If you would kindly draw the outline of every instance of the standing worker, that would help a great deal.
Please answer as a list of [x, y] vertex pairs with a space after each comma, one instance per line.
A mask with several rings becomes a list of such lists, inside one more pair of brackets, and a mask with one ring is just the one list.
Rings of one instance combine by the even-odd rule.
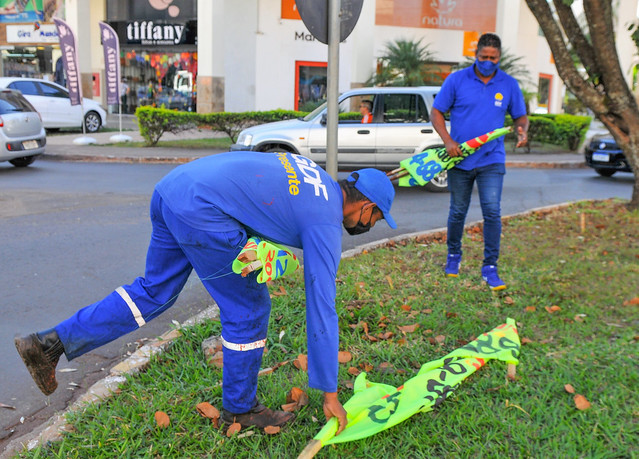
[[[527, 141], [528, 120], [523, 95], [516, 80], [498, 68], [501, 55], [501, 39], [496, 35], [488, 32], [479, 38], [476, 51], [476, 60], [472, 66], [458, 71], [447, 77], [435, 99], [431, 116], [433, 126], [442, 139], [449, 155], [455, 157], [463, 154], [459, 146], [462, 142], [503, 126], [507, 112], [511, 115], [518, 138], [517, 147], [525, 145]], [[499, 278], [497, 265], [500, 249], [501, 227], [501, 212], [500, 205], [505, 169], [505, 150], [503, 137], [488, 143], [448, 171], [448, 185], [451, 195], [447, 229], [448, 254], [445, 270], [447, 276], [458, 277], [462, 256], [462, 239], [465, 221], [471, 198], [473, 186], [476, 181], [483, 216], [484, 258], [481, 273], [483, 279], [492, 290], [503, 290], [507, 285]], [[447, 131], [444, 114], [450, 110], [451, 133]]]
[[271, 303], [266, 283], [257, 283], [257, 272], [244, 277], [231, 271], [233, 262], [251, 235], [304, 250], [309, 386], [324, 391], [323, 409], [327, 419], [336, 415], [341, 433], [347, 423], [346, 412], [337, 397], [339, 331], [335, 303], [337, 271], [341, 256], [342, 225], [351, 235], [366, 232], [382, 218], [393, 228], [397, 227], [389, 212], [394, 198], [394, 187], [384, 172], [374, 169], [364, 169], [351, 173], [347, 179], [336, 182], [310, 159], [288, 153], [266, 154], [253, 152], [233, 152], [206, 157], [177, 167], [157, 184], [151, 199], [150, 216], [153, 228], [147, 255], [145, 275], [117, 289], [104, 299], [77, 311], [73, 316], [50, 329], [15, 339], [16, 348], [40, 390], [47, 396], [57, 388], [55, 369], [62, 354], [71, 360], [138, 328], [173, 305], [193, 269], [219, 307], [223, 342], [223, 401], [222, 420], [226, 423], [238, 422], [244, 427], [281, 426], [293, 419], [293, 413], [271, 410], [258, 402], [256, 395], [258, 376], [266, 340]]

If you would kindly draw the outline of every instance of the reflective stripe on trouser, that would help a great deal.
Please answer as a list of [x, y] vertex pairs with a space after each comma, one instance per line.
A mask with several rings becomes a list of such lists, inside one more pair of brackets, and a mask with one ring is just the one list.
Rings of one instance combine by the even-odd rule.
[[[231, 266], [233, 260], [247, 241], [245, 231], [237, 221], [229, 218], [220, 224], [221, 232], [208, 232], [196, 229], [184, 224], [164, 205], [160, 196], [155, 192], [151, 201], [151, 218], [153, 229], [147, 255], [145, 276], [137, 278], [133, 283], [120, 287], [105, 298], [76, 312], [73, 316], [57, 325], [56, 329], [64, 346], [66, 356], [70, 360], [114, 340], [148, 322], [172, 306], [194, 267], [205, 287], [219, 306], [224, 339], [228, 342], [240, 345], [257, 342], [266, 338], [270, 308], [270, 300], [267, 286], [256, 282], [256, 272], [244, 277], [232, 273]], [[257, 387], [257, 376], [261, 363], [263, 348], [257, 348], [247, 351], [235, 351], [224, 347], [223, 407], [234, 413], [246, 412], [253, 406]]]

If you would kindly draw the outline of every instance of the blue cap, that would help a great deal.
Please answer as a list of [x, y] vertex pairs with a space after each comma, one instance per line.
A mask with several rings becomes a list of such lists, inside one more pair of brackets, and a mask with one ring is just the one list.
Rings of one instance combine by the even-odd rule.
[[[347, 179], [350, 182], [355, 182], [354, 187], [358, 190], [381, 210], [388, 225], [394, 229], [398, 227], [389, 212], [394, 199], [395, 191], [392, 182], [384, 172], [373, 168], [367, 168], [352, 172]], [[355, 178], [355, 174], [358, 174], [358, 178]]]

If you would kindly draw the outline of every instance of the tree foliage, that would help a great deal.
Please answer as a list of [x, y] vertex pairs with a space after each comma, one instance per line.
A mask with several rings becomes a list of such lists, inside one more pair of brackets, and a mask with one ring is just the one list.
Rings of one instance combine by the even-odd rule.
[[377, 71], [370, 78], [367, 83], [378, 86], [417, 86], [424, 85], [426, 81], [432, 80], [432, 71], [429, 65], [434, 63], [435, 54], [429, 50], [429, 44], [422, 45], [422, 40], [409, 40], [399, 39], [385, 44], [386, 48], [384, 54], [378, 58], [381, 64]]
[[[635, 209], [639, 208], [639, 110], [637, 102], [624, 77], [615, 44], [615, 35], [611, 0], [589, 0], [583, 2], [586, 25], [582, 28], [579, 24], [571, 7], [572, 0], [552, 0], [552, 9], [550, 0], [525, 0], [543, 31], [553, 55], [559, 75], [572, 93], [583, 102], [608, 129], [624, 152], [634, 172], [635, 181], [629, 206]], [[575, 55], [584, 71], [580, 72], [572, 60]]]

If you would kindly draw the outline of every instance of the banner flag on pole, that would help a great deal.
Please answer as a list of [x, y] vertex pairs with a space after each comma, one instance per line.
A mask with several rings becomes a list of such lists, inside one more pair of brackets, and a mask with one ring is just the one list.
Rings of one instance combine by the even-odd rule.
[[397, 388], [389, 385], [367, 381], [365, 371], [357, 377], [354, 384], [354, 394], [344, 405], [348, 418], [348, 425], [339, 435], [335, 436], [338, 425], [337, 418], [331, 418], [324, 427], [314, 438], [321, 446], [362, 439], [383, 431], [403, 421], [417, 412], [428, 412], [443, 402], [457, 387], [466, 378], [483, 366], [488, 360], [495, 359], [516, 365], [519, 361], [520, 342], [515, 321], [509, 318], [505, 324], [500, 325], [471, 342], [440, 359], [423, 364], [418, 374]]
[[108, 24], [104, 22], [99, 22], [101, 36], [102, 40], [105, 66], [105, 80], [107, 100], [107, 105], [118, 105], [120, 102], [119, 94], [120, 80], [120, 59], [119, 40], [117, 35], [113, 28]]
[[67, 76], [67, 87], [69, 94], [71, 105], [82, 105], [82, 91], [76, 46], [76, 40], [73, 32], [66, 22], [58, 18], [53, 18], [59, 38], [59, 42], [62, 55], [64, 68]]
[[513, 130], [511, 127], [497, 129], [460, 144], [463, 155], [458, 157], [452, 157], [448, 155], [445, 147], [433, 148], [429, 149], [405, 159], [400, 162], [400, 166], [410, 174], [400, 178], [398, 184], [400, 186], [409, 187], [418, 185], [422, 186], [431, 180], [442, 171], [450, 169], [488, 142], [505, 135]]

